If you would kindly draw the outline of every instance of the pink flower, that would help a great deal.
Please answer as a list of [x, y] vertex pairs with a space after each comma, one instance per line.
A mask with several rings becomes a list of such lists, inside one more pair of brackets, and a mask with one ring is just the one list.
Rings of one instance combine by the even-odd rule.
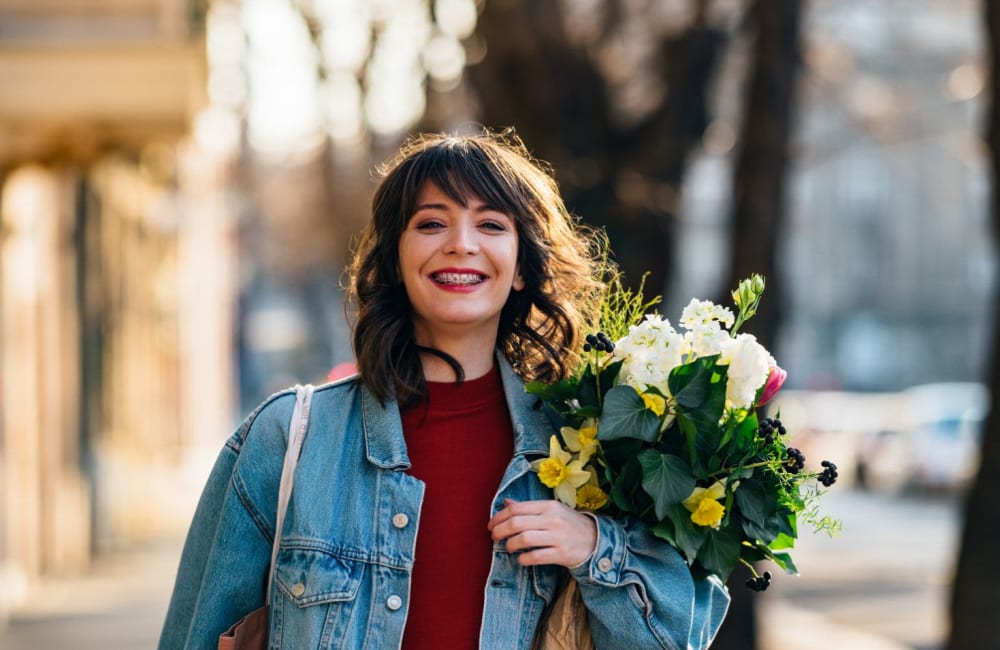
[[756, 406], [762, 406], [771, 400], [782, 386], [787, 377], [787, 372], [776, 365], [772, 365], [769, 370], [768, 377]]

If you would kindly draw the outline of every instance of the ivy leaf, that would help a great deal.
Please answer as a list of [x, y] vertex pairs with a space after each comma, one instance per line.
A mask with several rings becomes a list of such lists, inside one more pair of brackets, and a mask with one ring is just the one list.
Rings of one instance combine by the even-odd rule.
[[725, 582], [739, 560], [742, 537], [739, 527], [731, 524], [717, 530], [709, 529], [704, 542], [698, 552], [697, 559], [705, 569], [717, 575]]
[[739, 486], [734, 492], [735, 501], [745, 519], [756, 522], [762, 523], [769, 519], [776, 511], [776, 507], [769, 497], [764, 487], [759, 481], [748, 479], [740, 482]]
[[712, 391], [713, 376], [716, 372], [715, 363], [720, 355], [711, 356], [703, 357], [677, 367], [672, 370], [668, 379], [668, 386], [672, 395], [679, 405], [686, 409], [696, 409], [704, 403]]
[[629, 462], [625, 463], [617, 477], [613, 482], [610, 494], [613, 503], [624, 512], [636, 512], [636, 504], [633, 497], [640, 486], [642, 475], [642, 468], [634, 458]]
[[679, 458], [670, 454], [660, 454], [653, 450], [645, 450], [639, 454], [638, 458], [642, 468], [642, 487], [653, 499], [657, 519], [664, 519], [673, 505], [678, 504], [688, 497], [695, 488], [695, 480], [686, 464]]
[[676, 540], [674, 530], [674, 526], [672, 522], [669, 518], [665, 518], [650, 529], [654, 535], [664, 540], [672, 546], [676, 548], [678, 546]]
[[598, 439], [603, 441], [624, 438], [635, 438], [648, 442], [654, 442], [659, 434], [660, 419], [647, 408], [640, 395], [630, 386], [621, 385], [613, 388], [605, 395], [602, 415], [599, 422]]
[[705, 528], [697, 526], [690, 519], [690, 512], [680, 504], [676, 504], [670, 509], [669, 517], [674, 527], [676, 546], [684, 555], [689, 565], [693, 564], [697, 557], [699, 549], [704, 542], [706, 537]]

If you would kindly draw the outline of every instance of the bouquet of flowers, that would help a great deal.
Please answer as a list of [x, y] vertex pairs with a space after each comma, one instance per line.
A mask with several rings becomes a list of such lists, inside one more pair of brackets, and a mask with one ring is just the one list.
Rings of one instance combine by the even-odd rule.
[[824, 460], [819, 471], [806, 471], [803, 453], [788, 444], [788, 433], [778, 417], [758, 419], [757, 409], [773, 398], [787, 376], [771, 355], [752, 335], [739, 333], [740, 326], [756, 312], [766, 283], [756, 274], [731, 293], [738, 313], [707, 301], [693, 299], [682, 312], [679, 331], [659, 315], [644, 313], [660, 300], [645, 301], [641, 293], [622, 288], [619, 277], [612, 280], [601, 315], [601, 332], [587, 335], [579, 368], [569, 379], [553, 384], [533, 382], [526, 387], [562, 419], [561, 436], [551, 436], [549, 456], [532, 464], [542, 483], [554, 490], [556, 498], [574, 508], [635, 517], [649, 525], [653, 533], [680, 551], [697, 577], [713, 573], [725, 581], [739, 562], [749, 567], [753, 576], [746, 585], [757, 592], [767, 588], [771, 572], [758, 575], [752, 563], [768, 559], [789, 574], [797, 571], [788, 552], [796, 541], [800, 519], [833, 533], [840, 522], [817, 516], [816, 498], [837, 479], [836, 465]]

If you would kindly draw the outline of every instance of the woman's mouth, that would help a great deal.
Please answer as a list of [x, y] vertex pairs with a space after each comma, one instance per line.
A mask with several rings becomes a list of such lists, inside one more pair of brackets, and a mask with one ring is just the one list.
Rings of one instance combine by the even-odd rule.
[[432, 274], [432, 278], [436, 283], [450, 286], [471, 286], [483, 282], [486, 278], [483, 274], [466, 272], [438, 272]]

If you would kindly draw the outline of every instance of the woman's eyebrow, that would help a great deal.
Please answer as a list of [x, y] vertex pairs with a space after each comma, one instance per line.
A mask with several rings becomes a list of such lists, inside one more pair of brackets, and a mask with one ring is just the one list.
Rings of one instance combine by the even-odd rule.
[[[436, 203], [435, 202], [418, 204], [414, 209], [414, 213], [424, 210], [447, 210], [449, 206], [443, 203]], [[478, 213], [489, 212], [498, 212], [503, 213], [503, 210], [500, 209], [485, 203], [481, 203], [474, 208], [474, 211]]]
[[442, 203], [425, 203], [419, 204], [414, 208], [414, 213], [424, 210], [428, 209], [433, 210], [446, 210], [448, 206]]

